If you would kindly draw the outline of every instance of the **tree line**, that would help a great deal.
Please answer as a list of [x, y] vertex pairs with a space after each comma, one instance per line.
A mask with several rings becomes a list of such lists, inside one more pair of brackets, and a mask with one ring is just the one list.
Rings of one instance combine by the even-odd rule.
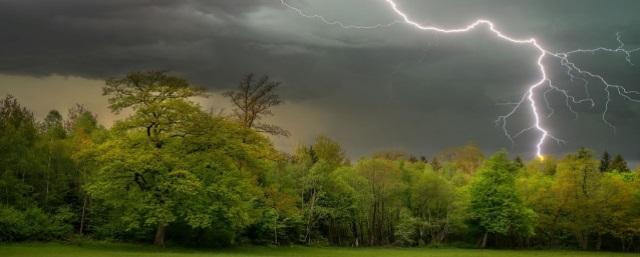
[[453, 245], [501, 248], [561, 247], [597, 250], [640, 251], [640, 170], [632, 171], [622, 156], [605, 153], [598, 159], [591, 150], [583, 148], [559, 158], [550, 157], [526, 161], [502, 151], [487, 156], [473, 144], [446, 150], [430, 158], [392, 151], [380, 152], [351, 162], [339, 143], [320, 135], [312, 144], [299, 146], [292, 154], [276, 150], [267, 135], [289, 136], [288, 130], [264, 122], [264, 117], [272, 115], [271, 108], [283, 103], [276, 91], [280, 83], [249, 75], [240, 82], [238, 88], [224, 94], [236, 108], [230, 114], [214, 113], [193, 102], [194, 97], [205, 97], [207, 92], [184, 79], [162, 71], [145, 71], [107, 80], [103, 91], [111, 111], [131, 113], [107, 128], [98, 122], [95, 114], [80, 104], [71, 108], [65, 117], [54, 109], [41, 121], [36, 120], [32, 112], [8, 95], [0, 101], [0, 242], [32, 240], [60, 240], [82, 238], [197, 246], [225, 246], [246, 244], [364, 246], [422, 246]]

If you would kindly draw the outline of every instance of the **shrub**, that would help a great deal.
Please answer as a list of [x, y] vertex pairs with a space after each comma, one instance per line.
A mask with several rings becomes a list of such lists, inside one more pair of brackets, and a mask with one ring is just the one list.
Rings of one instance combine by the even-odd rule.
[[59, 208], [55, 213], [49, 214], [37, 207], [32, 207], [22, 211], [9, 206], [0, 206], [0, 241], [17, 241], [29, 239], [30, 240], [45, 240], [60, 239], [72, 232], [73, 227], [70, 225], [73, 215], [68, 207]]

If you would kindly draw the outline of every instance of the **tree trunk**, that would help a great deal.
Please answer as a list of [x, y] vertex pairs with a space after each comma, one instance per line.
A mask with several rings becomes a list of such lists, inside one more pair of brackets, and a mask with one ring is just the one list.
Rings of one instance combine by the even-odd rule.
[[306, 243], [311, 246], [311, 232], [313, 219], [313, 215], [314, 209], [316, 202], [316, 192], [314, 189], [310, 200], [311, 201], [309, 209], [309, 213], [306, 226], [305, 239]]
[[359, 231], [358, 226], [356, 223], [356, 221], [352, 221], [352, 233], [354, 237], [354, 246], [357, 247], [359, 246], [359, 241], [360, 235]]
[[577, 238], [578, 241], [581, 249], [583, 250], [587, 250], [588, 248], [588, 235], [585, 233], [578, 233]]
[[487, 241], [488, 237], [488, 232], [485, 232], [483, 236], [481, 244], [481, 248], [486, 248]]
[[51, 150], [51, 146], [49, 146], [49, 153], [46, 170], [45, 176], [46, 187], [44, 201], [44, 205], [45, 209], [47, 208], [49, 193], [49, 184], [50, 182], [49, 175], [51, 167], [52, 158], [51, 155], [52, 155]]
[[278, 219], [279, 216], [276, 210], [276, 216], [274, 222], [274, 241], [275, 245], [278, 245], [278, 231], [277, 233]]
[[84, 196], [82, 209], [81, 212], [81, 218], [80, 223], [79, 232], [81, 235], [83, 234], [85, 225], [86, 209], [88, 202], [88, 196], [85, 194]]
[[160, 223], [157, 228], [154, 241], [154, 245], [162, 247], [166, 246], [165, 245], [165, 239], [167, 224]]

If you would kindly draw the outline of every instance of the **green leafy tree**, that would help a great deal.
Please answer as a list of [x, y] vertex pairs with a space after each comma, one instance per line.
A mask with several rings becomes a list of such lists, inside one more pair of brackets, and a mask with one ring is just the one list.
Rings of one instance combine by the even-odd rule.
[[38, 131], [38, 127], [36, 123], [32, 112], [21, 106], [15, 98], [11, 96], [7, 96], [0, 100], [0, 182], [1, 203], [7, 205], [14, 205], [24, 209], [33, 203], [30, 192], [36, 191], [30, 182], [37, 177], [31, 172], [40, 170], [39, 164], [40, 162], [39, 157], [34, 149], [39, 140]]
[[64, 121], [61, 114], [56, 110], [51, 110], [45, 118], [43, 125], [43, 130], [46, 135], [50, 138], [55, 139], [62, 139], [66, 137], [66, 132], [64, 128]]
[[110, 79], [106, 81], [106, 85], [103, 89], [103, 94], [108, 96], [109, 107], [113, 112], [118, 113], [125, 109], [133, 109], [133, 114], [126, 119], [118, 122], [115, 127], [121, 131], [142, 129], [145, 131], [147, 138], [154, 148], [160, 149], [169, 139], [186, 136], [189, 128], [201, 112], [199, 106], [187, 99], [194, 97], [205, 96], [204, 90], [191, 85], [184, 79], [170, 75], [162, 71], [151, 71], [149, 72], [131, 72], [123, 78]]
[[327, 193], [325, 203], [327, 207], [327, 213], [321, 220], [322, 225], [321, 229], [327, 231], [327, 237], [330, 243], [337, 245], [357, 246], [360, 242], [358, 238], [359, 233], [357, 225], [360, 215], [358, 208], [360, 203], [358, 187], [362, 181], [353, 168], [349, 166], [341, 166], [333, 171], [329, 176], [328, 182], [326, 186]]
[[70, 191], [69, 184], [73, 179], [75, 167], [70, 157], [71, 150], [68, 144], [66, 132], [64, 128], [64, 121], [61, 114], [55, 110], [51, 110], [45, 118], [41, 126], [42, 134], [41, 139], [38, 145], [43, 164], [43, 181], [41, 198], [42, 206], [47, 210], [53, 210], [49, 207], [64, 205], [66, 197], [70, 195]]
[[400, 212], [398, 222], [395, 229], [394, 234], [397, 244], [405, 246], [412, 246], [416, 245], [416, 239], [420, 237], [418, 230], [415, 228], [420, 227], [418, 219], [413, 216], [410, 210], [406, 209], [402, 209]]
[[366, 242], [370, 245], [384, 245], [393, 242], [394, 228], [397, 221], [397, 213], [401, 210], [402, 200], [402, 194], [405, 190], [406, 184], [402, 182], [399, 161], [395, 161], [386, 159], [377, 158], [375, 159], [362, 159], [355, 167], [358, 174], [364, 178], [365, 184], [362, 190], [366, 192], [365, 199], [365, 209], [367, 212], [367, 220], [366, 225], [367, 235]]
[[484, 154], [478, 146], [473, 143], [470, 143], [466, 145], [461, 147], [450, 148], [444, 151], [438, 155], [438, 159], [451, 164], [458, 170], [468, 174], [472, 174], [477, 171], [482, 164], [485, 158]]
[[305, 174], [300, 178], [302, 179], [301, 198], [301, 210], [303, 211], [305, 228], [304, 237], [303, 241], [308, 244], [311, 244], [314, 230], [318, 221], [326, 212], [328, 206], [325, 205], [325, 200], [327, 192], [325, 187], [328, 183], [329, 174], [333, 171], [332, 166], [326, 160], [318, 159], [307, 170], [301, 171]]
[[267, 208], [263, 216], [262, 227], [267, 238], [272, 239], [272, 243], [276, 245], [283, 243], [297, 243], [300, 236], [299, 230], [297, 229], [302, 222], [302, 216], [300, 208], [298, 204], [299, 197], [298, 190], [298, 181], [295, 175], [294, 169], [298, 167], [285, 158], [278, 161], [277, 166], [267, 171], [265, 178], [265, 184], [263, 189], [265, 197], [265, 204]]
[[552, 210], [554, 217], [556, 226], [568, 232], [576, 238], [579, 246], [583, 249], [588, 249], [589, 245], [589, 239], [598, 232], [597, 213], [599, 211], [597, 193], [600, 187], [600, 180], [602, 175], [599, 170], [598, 161], [594, 159], [591, 151], [582, 147], [575, 153], [568, 155], [558, 163], [556, 178], [551, 188], [552, 199], [554, 199]]
[[250, 130], [231, 123], [224, 118], [210, 115], [189, 99], [205, 95], [202, 90], [191, 85], [186, 80], [166, 74], [165, 72], [132, 72], [123, 78], [108, 80], [103, 92], [109, 96], [110, 107], [115, 113], [130, 107], [133, 112], [129, 117], [116, 123], [109, 138], [97, 147], [97, 157], [100, 168], [88, 188], [92, 197], [109, 206], [116, 223], [122, 230], [138, 233], [154, 229], [154, 245], [164, 245], [168, 229], [171, 225], [182, 228], [175, 233], [193, 232], [184, 236], [177, 236], [176, 240], [192, 239], [204, 243], [216, 241], [220, 244], [233, 243], [240, 232], [255, 221], [257, 215], [256, 202], [260, 194], [257, 188], [253, 170], [262, 169], [266, 164], [272, 151], [270, 143], [263, 137]]
[[638, 191], [635, 180], [639, 179], [635, 175], [622, 173], [610, 173], [601, 177], [598, 189], [592, 197], [597, 210], [594, 214], [596, 239], [595, 250], [601, 250], [603, 243], [603, 237], [610, 235], [622, 242], [621, 250], [625, 252], [635, 236], [640, 235], [640, 220], [637, 214], [637, 209], [635, 195]]
[[95, 115], [82, 105], [77, 105], [68, 110], [68, 118], [64, 125], [68, 135], [68, 144], [71, 149], [71, 153], [70, 157], [75, 166], [74, 173], [72, 180], [77, 198], [76, 211], [79, 219], [78, 230], [79, 234], [84, 234], [88, 226], [88, 217], [92, 214], [90, 206], [91, 199], [85, 188], [89, 183], [91, 179], [99, 168], [96, 162], [98, 156], [93, 156], [94, 150], [106, 136], [107, 132], [105, 128], [99, 125]]
[[508, 158], [506, 152], [502, 151], [497, 153], [487, 160], [480, 169], [475, 180], [472, 182], [470, 190], [471, 196], [469, 210], [471, 217], [470, 223], [478, 228], [482, 233], [482, 237], [479, 245], [484, 248], [487, 244], [488, 235], [493, 234], [502, 235], [529, 236], [533, 234], [533, 228], [535, 215], [533, 211], [525, 207], [519, 194], [515, 186], [515, 173], [516, 167]]
[[188, 212], [194, 209], [187, 202], [197, 204], [192, 201], [180, 201], [192, 199], [197, 201], [199, 192], [202, 188], [202, 184], [190, 170], [184, 169], [185, 163], [175, 151], [185, 137], [201, 133], [193, 129], [205, 116], [197, 105], [188, 98], [205, 95], [202, 90], [191, 85], [185, 80], [160, 71], [133, 72], [122, 78], [107, 80], [103, 92], [108, 98], [111, 110], [117, 113], [129, 107], [134, 112], [127, 118], [116, 123], [114, 127], [114, 137], [103, 144], [100, 148], [102, 152], [100, 160], [103, 165], [99, 174], [103, 178], [91, 186], [92, 194], [119, 208], [129, 209], [131, 215], [139, 214], [144, 216], [142, 224], [147, 226], [152, 225], [156, 227], [154, 244], [164, 246], [166, 231], [169, 224], [175, 221], [180, 212]]
[[[524, 169], [517, 175], [516, 182], [516, 187], [523, 200], [524, 205], [533, 210], [536, 214], [535, 239], [542, 243], [552, 244], [558, 242], [550, 242], [555, 239], [560, 238], [562, 234], [556, 225], [557, 219], [557, 212], [554, 211], [556, 199], [551, 191], [551, 187], [554, 182], [555, 166], [555, 160], [546, 156], [544, 160], [538, 159], [533, 160], [525, 165]], [[529, 245], [531, 241], [528, 241]]]
[[73, 219], [68, 207], [68, 201], [71, 189], [70, 180], [72, 167], [68, 159], [69, 150], [65, 143], [65, 134], [62, 128], [62, 117], [57, 111], [50, 112], [42, 123], [38, 124], [30, 111], [20, 105], [15, 98], [8, 96], [0, 100], [0, 217], [0, 241], [15, 240], [46, 240], [59, 239], [71, 232]]
[[[304, 230], [303, 241], [310, 245], [314, 236], [314, 229], [318, 226], [329, 221], [326, 219], [335, 219], [339, 216], [335, 212], [337, 207], [334, 204], [344, 204], [338, 196], [329, 191], [331, 187], [339, 191], [345, 188], [336, 187], [337, 181], [332, 181], [332, 179], [339, 179], [331, 175], [334, 171], [348, 162], [344, 151], [339, 144], [327, 137], [319, 136], [310, 147], [303, 146], [298, 148], [294, 157], [294, 171], [299, 185], [298, 189], [300, 209], [304, 217]], [[329, 224], [330, 227], [334, 224]]]
[[434, 172], [428, 170], [419, 174], [412, 186], [411, 198], [412, 207], [414, 210], [414, 216], [418, 218], [419, 224], [418, 228], [420, 240], [436, 245], [443, 243], [454, 227], [458, 226], [457, 212], [460, 210], [460, 198], [456, 188], [452, 183]]

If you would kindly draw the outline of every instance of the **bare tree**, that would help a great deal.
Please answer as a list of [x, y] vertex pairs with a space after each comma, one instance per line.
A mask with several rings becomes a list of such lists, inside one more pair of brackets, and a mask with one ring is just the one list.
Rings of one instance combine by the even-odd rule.
[[234, 115], [243, 126], [261, 132], [267, 133], [273, 135], [290, 136], [290, 132], [276, 125], [261, 123], [260, 120], [266, 116], [272, 116], [272, 107], [282, 104], [283, 102], [275, 92], [276, 88], [282, 84], [276, 81], [271, 81], [268, 76], [264, 76], [256, 80], [254, 74], [248, 74], [240, 83], [236, 90], [225, 92], [224, 96], [230, 98], [235, 107], [234, 111]]

